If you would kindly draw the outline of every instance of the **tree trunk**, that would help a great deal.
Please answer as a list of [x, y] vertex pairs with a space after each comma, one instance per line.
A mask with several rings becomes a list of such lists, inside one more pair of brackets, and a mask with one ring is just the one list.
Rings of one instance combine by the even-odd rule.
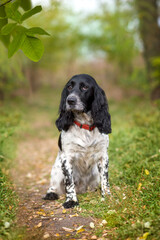
[[[153, 85], [154, 85], [155, 79], [153, 76], [153, 72], [156, 70], [152, 64], [152, 59], [156, 57], [160, 57], [160, 26], [158, 26], [158, 1], [160, 0], [135, 0], [136, 5], [138, 12], [140, 24], [139, 28], [141, 36], [143, 42], [144, 52], [144, 57], [146, 64], [147, 71], [148, 77], [148, 81]], [[157, 86], [155, 87], [159, 89], [159, 86]], [[158, 84], [159, 85], [160, 84], [160, 80]]]

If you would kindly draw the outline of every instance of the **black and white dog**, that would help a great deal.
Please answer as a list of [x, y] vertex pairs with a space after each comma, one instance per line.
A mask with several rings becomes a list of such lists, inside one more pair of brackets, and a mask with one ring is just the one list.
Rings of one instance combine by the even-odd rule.
[[88, 190], [96, 189], [101, 181], [101, 187], [102, 197], [104, 197], [106, 193], [110, 195], [108, 175], [108, 166], [109, 162], [107, 150], [109, 143], [109, 139], [108, 134], [111, 133], [111, 124], [110, 115], [108, 111], [108, 106], [106, 97], [104, 92], [90, 75], [84, 74], [80, 74], [72, 77], [65, 86], [61, 96], [61, 101], [59, 109], [59, 116], [55, 124], [61, 133], [59, 139], [59, 152], [51, 172], [51, 179], [50, 186], [44, 199], [53, 200], [58, 199], [59, 195], [66, 193], [66, 202], [62, 205], [66, 208], [71, 208], [79, 204], [76, 193], [82, 193]]

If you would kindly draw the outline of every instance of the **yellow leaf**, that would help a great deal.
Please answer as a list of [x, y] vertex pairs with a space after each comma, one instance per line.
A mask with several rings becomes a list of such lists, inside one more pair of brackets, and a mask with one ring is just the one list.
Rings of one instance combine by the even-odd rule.
[[65, 214], [66, 212], [65, 208], [64, 210], [63, 208], [62, 213]]
[[36, 214], [44, 216], [45, 216], [47, 215], [43, 212], [41, 212], [37, 211]]
[[149, 171], [146, 169], [145, 170], [145, 174], [148, 175], [149, 175]]
[[77, 229], [77, 233], [80, 233], [86, 230], [82, 228], [78, 230]]
[[73, 215], [69, 215], [70, 218], [79, 216], [77, 213]]
[[68, 237], [72, 234], [68, 233], [67, 232], [66, 237]]
[[9, 206], [9, 210], [13, 209], [12, 208], [12, 206]]
[[39, 224], [34, 227], [36, 228], [40, 228], [42, 226], [42, 222], [39, 223]]
[[61, 235], [58, 233], [56, 233], [55, 236], [58, 237]]
[[52, 211], [51, 210], [50, 215], [54, 215], [54, 212]]
[[143, 236], [137, 238], [137, 240], [146, 240], [148, 235], [149, 235], [149, 232], [147, 232], [143, 234]]
[[149, 232], [147, 232], [143, 234], [143, 236], [144, 240], [146, 239], [149, 234]]
[[139, 183], [138, 188], [137, 190], [140, 191], [142, 186], [142, 183]]

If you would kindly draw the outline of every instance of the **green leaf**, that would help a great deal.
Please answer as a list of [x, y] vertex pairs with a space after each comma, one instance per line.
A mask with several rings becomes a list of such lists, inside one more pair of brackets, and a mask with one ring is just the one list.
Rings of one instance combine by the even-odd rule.
[[46, 31], [39, 27], [35, 27], [28, 29], [26, 32], [27, 35], [32, 36], [36, 34], [43, 35], [49, 35]]
[[21, 18], [21, 21], [23, 21], [34, 15], [38, 13], [42, 10], [42, 7], [41, 6], [37, 6], [32, 9], [24, 13]]
[[25, 34], [23, 32], [21, 33], [17, 33], [14, 37], [12, 41], [9, 46], [8, 51], [8, 56], [9, 58], [13, 56], [16, 51], [18, 51], [18, 48], [19, 50], [25, 38]]
[[20, 5], [25, 11], [30, 10], [32, 6], [31, 1], [32, 0], [21, 0], [21, 4]]
[[10, 41], [10, 35], [7, 35], [3, 36], [5, 35], [0, 35], [0, 40], [2, 41], [6, 48], [8, 48]]
[[15, 22], [20, 22], [21, 16], [22, 16], [20, 12], [19, 13], [18, 9], [20, 2], [19, 0], [16, 1], [12, 2], [14, 3], [10, 3], [5, 6], [5, 10], [7, 17], [11, 19], [17, 21]]
[[1, 30], [1, 34], [3, 35], [7, 35], [11, 33], [14, 29], [16, 27], [17, 23], [8, 23], [10, 24], [6, 24]]
[[0, 24], [0, 29], [9, 22], [8, 21], [6, 18], [5, 7], [3, 6], [1, 7], [0, 8], [0, 17], [1, 15]]
[[[0, 31], [8, 22], [8, 21], [6, 17], [5, 8], [6, 7], [2, 6], [0, 8], [0, 17], [1, 15], [0, 22]], [[0, 35], [0, 39], [7, 48], [10, 42], [10, 36], [4, 36]]]
[[42, 56], [44, 51], [44, 47], [41, 41], [37, 38], [29, 36], [26, 35], [26, 36], [21, 47], [22, 50], [26, 56], [30, 59], [35, 62], [39, 61]]
[[0, 20], [7, 19], [7, 17], [5, 15], [4, 17], [0, 17]]

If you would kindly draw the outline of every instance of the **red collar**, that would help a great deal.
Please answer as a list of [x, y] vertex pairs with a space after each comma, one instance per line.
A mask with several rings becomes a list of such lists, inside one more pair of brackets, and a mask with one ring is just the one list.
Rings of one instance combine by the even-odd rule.
[[91, 131], [97, 126], [94, 125], [91, 126], [87, 124], [82, 124], [76, 121], [74, 121], [75, 124], [81, 128]]

